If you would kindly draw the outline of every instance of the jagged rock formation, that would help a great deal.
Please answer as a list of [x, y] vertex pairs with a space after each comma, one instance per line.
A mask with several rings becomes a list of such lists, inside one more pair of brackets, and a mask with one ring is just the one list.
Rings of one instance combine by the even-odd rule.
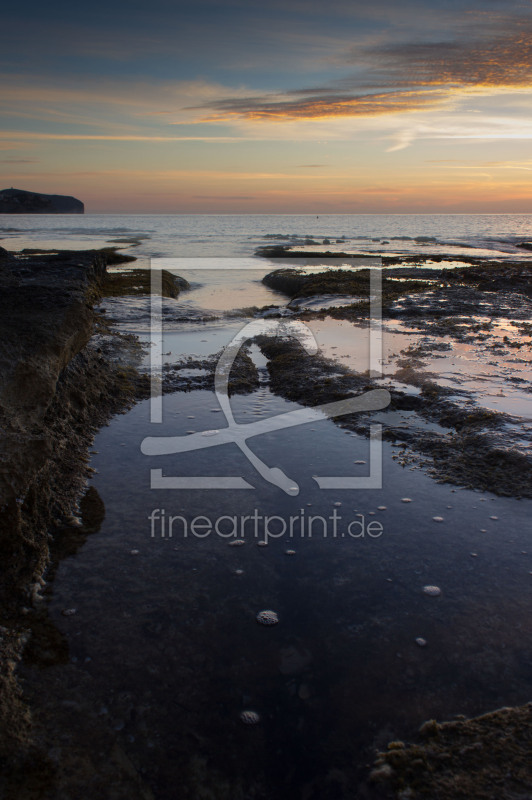
[[75, 197], [59, 195], [48, 195], [11, 188], [0, 191], [0, 213], [7, 214], [84, 214], [84, 204]]

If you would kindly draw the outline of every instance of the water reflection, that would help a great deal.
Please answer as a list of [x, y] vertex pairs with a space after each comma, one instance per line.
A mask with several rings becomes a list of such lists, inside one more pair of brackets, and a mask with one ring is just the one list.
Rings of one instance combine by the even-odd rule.
[[[385, 444], [383, 491], [327, 492], [317, 489], [312, 474], [364, 474], [369, 457], [368, 440], [340, 430], [327, 420], [297, 429], [258, 436], [253, 446], [260, 457], [299, 479], [301, 495], [292, 498], [263, 480], [233, 444], [217, 449], [217, 457], [204, 450], [183, 461], [181, 454], [156, 457], [166, 474], [241, 474], [255, 489], [241, 492], [149, 490], [149, 470], [155, 461], [140, 454], [139, 443], [152, 432], [147, 403], [142, 403], [104, 429], [97, 438], [93, 482], [107, 508], [100, 532], [88, 538], [83, 549], [60, 562], [50, 603], [51, 618], [70, 644], [70, 662], [29, 678], [34, 691], [46, 693], [44, 717], [65, 720], [65, 702], [77, 708], [76, 723], [68, 729], [71, 752], [89, 752], [99, 770], [103, 757], [93, 735], [116, 742], [138, 784], [157, 798], [270, 798], [355, 797], [375, 745], [411, 735], [425, 719], [480, 712], [500, 705], [528, 701], [532, 680], [531, 624], [527, 600], [532, 566], [526, 543], [531, 504], [434, 484], [421, 470], [404, 470], [391, 459], [391, 448]], [[172, 538], [152, 534], [148, 516], [156, 508], [188, 519], [270, 515], [285, 519], [310, 514], [341, 517], [337, 530], [360, 515], [383, 524], [381, 537], [357, 536], [270, 537], [268, 546], [259, 547], [252, 526], [246, 528], [243, 547], [232, 547], [222, 535], [184, 536], [178, 526]], [[196, 430], [212, 428], [214, 394], [200, 391], [164, 397], [164, 423], [156, 426], [158, 435], [183, 434], [193, 424]], [[270, 416], [297, 407], [274, 396], [263, 386], [257, 393], [232, 399], [236, 418], [244, 418], [258, 408]], [[279, 614], [278, 626], [259, 626], [254, 616], [264, 608]], [[261, 724], [249, 727], [240, 722], [241, 711], [250, 708], [261, 714]], [[443, 594], [433, 599], [423, 594], [424, 584], [438, 584]], [[76, 607], [75, 616], [62, 617], [62, 609]], [[417, 636], [428, 640], [425, 649], [415, 644]]]

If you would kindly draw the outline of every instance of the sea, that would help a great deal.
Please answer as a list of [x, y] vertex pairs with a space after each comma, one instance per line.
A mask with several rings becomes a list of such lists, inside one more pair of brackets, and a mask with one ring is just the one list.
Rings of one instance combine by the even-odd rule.
[[74, 215], [9, 215], [0, 219], [0, 241], [6, 249], [17, 250], [26, 247], [78, 249], [121, 245], [132, 248], [140, 259], [167, 257], [249, 257], [258, 247], [270, 244], [289, 244], [303, 247], [308, 239], [321, 244], [325, 238], [330, 242], [328, 249], [334, 249], [373, 255], [407, 255], [421, 253], [424, 257], [443, 252], [448, 255], [499, 258], [532, 258], [532, 254], [518, 247], [519, 243], [532, 239], [532, 214], [474, 215], [224, 215], [107, 215], [87, 214], [82, 216]]

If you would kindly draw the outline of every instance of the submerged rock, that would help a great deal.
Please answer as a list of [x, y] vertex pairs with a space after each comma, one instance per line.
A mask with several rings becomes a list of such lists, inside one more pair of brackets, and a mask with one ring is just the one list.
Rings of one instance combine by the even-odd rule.
[[429, 596], [434, 596], [432, 597], [440, 596], [441, 594], [441, 590], [438, 586], [432, 585], [427, 585], [423, 587], [423, 593]]
[[270, 626], [276, 625], [279, 621], [277, 613], [271, 610], [263, 610], [256, 615], [257, 622], [263, 625]]
[[244, 724], [249, 725], [257, 725], [260, 721], [260, 715], [256, 711], [252, 710], [243, 710], [240, 715], [240, 719]]

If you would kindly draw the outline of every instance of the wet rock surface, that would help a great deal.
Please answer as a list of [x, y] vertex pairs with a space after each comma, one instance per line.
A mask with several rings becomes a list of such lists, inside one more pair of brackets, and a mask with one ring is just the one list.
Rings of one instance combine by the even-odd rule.
[[[460, 268], [439, 271], [423, 270], [422, 275], [430, 274], [433, 288], [411, 278], [419, 274], [418, 267], [383, 271], [382, 310], [384, 318], [405, 319], [413, 327], [430, 335], [429, 341], [405, 351], [394, 376], [397, 381], [416, 387], [417, 395], [392, 388], [390, 410], [410, 410], [423, 419], [438, 426], [438, 431], [387, 424], [383, 436], [392, 442], [399, 442], [440, 480], [509, 496], [532, 497], [532, 460], [529, 450], [523, 448], [519, 431], [511, 428], [512, 418], [507, 414], [477, 407], [467, 391], [439, 385], [437, 374], [425, 371], [425, 358], [452, 346], [439, 337], [448, 337], [462, 343], [475, 343], [493, 352], [495, 358], [511, 348], [520, 349], [525, 343], [492, 337], [493, 324], [499, 319], [510, 320], [522, 335], [529, 335], [528, 321], [532, 315], [532, 265], [524, 262], [488, 262]], [[355, 373], [337, 362], [318, 356], [309, 356], [296, 342], [267, 340], [259, 341], [269, 363], [272, 390], [286, 398], [308, 405], [340, 400], [376, 387], [376, 382], [365, 374]], [[324, 273], [309, 274], [302, 270], [283, 268], [267, 275], [264, 282], [291, 297], [322, 296], [326, 293], [348, 291], [366, 301], [313, 313], [307, 310], [298, 315], [306, 320], [325, 317], [357, 321], [367, 319], [369, 311], [369, 271], [330, 270]], [[361, 433], [367, 428], [367, 415], [358, 414], [343, 418], [338, 424]]]
[[[136, 372], [139, 349], [134, 337], [113, 335], [91, 308], [99, 296], [106, 273], [105, 257], [95, 252], [15, 257], [0, 249], [0, 552], [2, 568], [0, 579], [1, 659], [0, 663], [1, 719], [0, 756], [4, 763], [2, 786], [9, 796], [23, 797], [32, 774], [47, 775], [51, 768], [32, 740], [31, 719], [17, 685], [15, 668], [25, 645], [44, 662], [60, 653], [62, 644], [43, 632], [46, 622], [40, 611], [41, 591], [45, 584], [43, 577], [51, 559], [51, 543], [67, 554], [82, 543], [87, 534], [98, 528], [101, 511], [95, 498], [85, 497], [80, 510], [77, 504], [87, 480], [88, 447], [98, 426], [148, 392], [147, 380]], [[39, 641], [55, 652], [46, 656]], [[77, 542], [66, 543], [72, 531]]]
[[123, 269], [119, 271], [107, 271], [102, 287], [102, 296], [107, 297], [149, 295], [152, 282], [161, 288], [162, 297], [177, 298], [181, 292], [190, 288], [188, 282], [182, 278], [175, 276], [166, 270], [158, 271], [146, 269]]
[[[205, 389], [214, 390], [215, 370], [221, 353], [218, 353], [206, 359], [188, 358], [177, 363], [165, 365], [163, 371], [162, 390], [164, 394], [178, 391], [191, 391], [197, 389]], [[243, 348], [238, 354], [232, 367], [228, 384], [228, 392], [230, 396], [237, 394], [247, 394], [257, 389], [260, 383], [258, 370], [249, 355], [249, 351]]]
[[530, 765], [530, 754], [532, 746], [532, 703], [518, 708], [503, 708], [476, 718], [439, 723], [433, 720], [424, 723], [420, 729], [419, 742], [411, 745], [399, 741], [390, 743], [386, 751], [380, 753], [371, 776], [374, 785], [385, 792], [377, 796], [417, 800], [490, 800], [495, 797], [511, 800], [522, 800], [530, 795], [532, 788], [532, 775]]

